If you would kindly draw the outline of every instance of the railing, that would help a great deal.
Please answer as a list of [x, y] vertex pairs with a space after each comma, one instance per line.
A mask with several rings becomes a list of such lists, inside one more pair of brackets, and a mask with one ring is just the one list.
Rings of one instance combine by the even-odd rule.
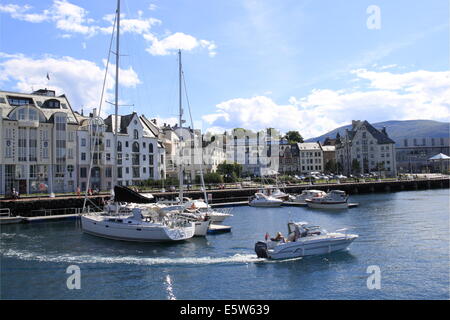
[[0, 210], [0, 216], [6, 216], [11, 217], [11, 213], [9, 208], [3, 208], [1, 209]]
[[32, 210], [31, 212], [32, 216], [44, 216], [61, 215], [76, 214], [80, 214], [82, 209], [80, 208], [56, 208], [54, 209], [46, 209]]

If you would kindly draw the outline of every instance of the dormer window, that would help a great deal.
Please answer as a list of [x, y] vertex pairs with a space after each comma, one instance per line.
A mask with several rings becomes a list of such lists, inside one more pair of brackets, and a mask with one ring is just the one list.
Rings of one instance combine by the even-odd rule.
[[60, 107], [60, 101], [55, 99], [50, 99], [45, 101], [42, 107], [45, 108], [55, 109], [59, 109]]
[[33, 101], [31, 98], [17, 97], [10, 97], [9, 95], [8, 100], [9, 104], [12, 106], [32, 105], [34, 105]]

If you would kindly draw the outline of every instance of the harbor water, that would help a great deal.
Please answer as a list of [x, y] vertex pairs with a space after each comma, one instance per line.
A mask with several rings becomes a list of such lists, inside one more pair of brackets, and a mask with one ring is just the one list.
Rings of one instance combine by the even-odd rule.
[[[1, 226], [0, 264], [1, 268], [0, 299], [449, 299], [450, 274], [449, 255], [449, 189], [433, 189], [431, 190], [352, 195], [349, 201], [361, 203], [359, 207], [347, 210], [329, 211], [301, 207], [257, 208], [245, 206], [233, 208], [233, 215], [224, 224], [232, 226], [232, 232], [191, 239], [180, 243], [162, 244], [132, 243], [103, 239], [83, 234], [76, 221], [49, 222]], [[288, 220], [304, 221], [321, 226], [329, 231], [347, 227], [360, 236], [347, 250], [326, 255], [279, 261], [269, 261], [257, 258], [253, 250], [255, 242], [263, 239], [266, 232], [273, 236], [278, 230], [286, 235]], [[67, 285], [69, 275], [66, 271], [71, 264], [79, 267], [81, 288], [70, 290]], [[371, 267], [379, 268], [380, 289], [370, 289], [368, 285]]]

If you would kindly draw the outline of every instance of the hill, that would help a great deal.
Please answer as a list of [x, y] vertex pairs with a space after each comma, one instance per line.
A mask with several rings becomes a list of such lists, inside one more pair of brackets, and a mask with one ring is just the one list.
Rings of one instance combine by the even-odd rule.
[[[428, 137], [433, 138], [450, 137], [450, 122], [441, 122], [430, 120], [406, 120], [404, 121], [388, 121], [376, 123], [371, 123], [375, 128], [380, 129], [385, 127], [390, 138], [397, 142], [401, 141], [406, 138], [423, 138]], [[346, 129], [351, 129], [351, 124], [349, 125], [340, 127], [318, 137], [305, 140], [307, 142], [324, 141], [326, 137], [335, 138], [338, 131], [342, 135], [344, 134]]]

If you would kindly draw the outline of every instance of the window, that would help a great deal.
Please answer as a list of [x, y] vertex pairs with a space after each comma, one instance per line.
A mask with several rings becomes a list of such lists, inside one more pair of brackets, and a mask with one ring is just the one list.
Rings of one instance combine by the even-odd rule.
[[132, 146], [132, 152], [139, 152], [139, 144], [138, 142], [134, 142]]
[[117, 151], [121, 152], [122, 150], [122, 144], [119, 140], [117, 143]]
[[122, 178], [122, 167], [119, 167], [117, 168], [118, 172], [117, 170], [118, 178]]
[[106, 153], [106, 161], [110, 161], [111, 159], [111, 154], [110, 153]]
[[86, 178], [87, 176], [87, 168], [82, 167], [81, 169], [80, 167], [80, 177], [82, 178]]
[[81, 160], [84, 161], [86, 160], [86, 153], [81, 153]]
[[106, 169], [105, 167], [105, 175], [107, 178], [111, 178], [112, 176], [112, 169], [111, 167], [107, 167]]
[[139, 139], [139, 137], [138, 130], [136, 129], [134, 129], [133, 133], [133, 137], [135, 140]]
[[153, 155], [149, 155], [149, 161], [150, 165], [153, 165], [154, 160]]
[[151, 143], [149, 143], [149, 153], [153, 153], [154, 152], [153, 149], [153, 144]]
[[86, 146], [86, 140], [87, 139], [83, 138], [81, 140], [81, 146], [84, 146], [82, 147]]
[[107, 139], [106, 142], [106, 147], [109, 147], [107, 148], [111, 147], [111, 143], [110, 139]]
[[24, 128], [19, 128], [19, 138], [18, 142], [19, 150], [19, 161], [26, 161], [27, 159], [27, 148], [26, 129]]
[[146, 147], [146, 143], [144, 141], [143, 143], [143, 149], [147, 148]]
[[35, 128], [30, 128], [29, 131], [29, 161], [37, 161], [37, 129]]
[[127, 175], [128, 173], [129, 175], [129, 167], [124, 168], [127, 170], [125, 170]]
[[127, 140], [125, 143], [125, 147], [128, 148], [129, 146], [129, 144]]

